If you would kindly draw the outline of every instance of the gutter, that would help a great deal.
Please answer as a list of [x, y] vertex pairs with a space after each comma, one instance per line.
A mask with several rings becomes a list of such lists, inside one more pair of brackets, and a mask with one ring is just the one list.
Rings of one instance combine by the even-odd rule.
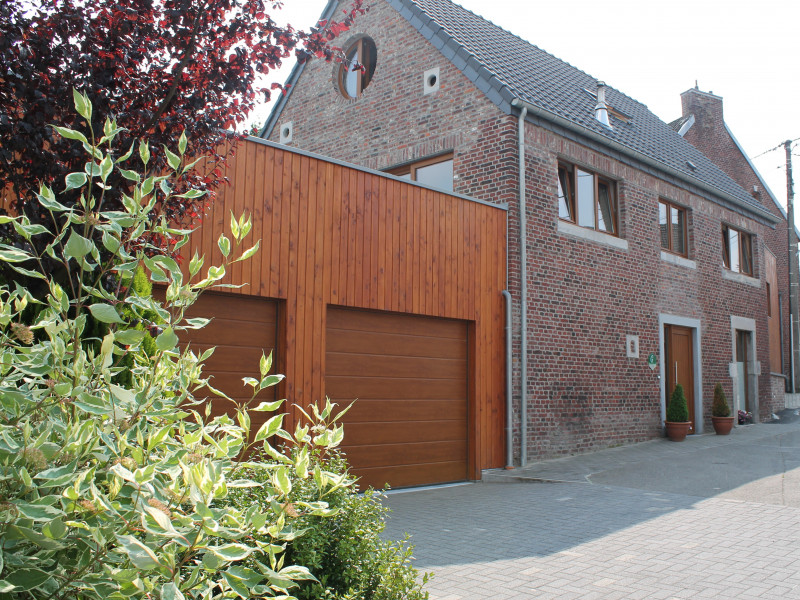
[[611, 139], [521, 99], [516, 97], [511, 101], [511, 105], [520, 109], [525, 108], [533, 114], [546, 120], [554, 123], [568, 130], [575, 132], [601, 144], [612, 148], [621, 154], [668, 174], [680, 180], [686, 181], [707, 192], [725, 200], [738, 207], [758, 216], [771, 223], [778, 223], [782, 220], [766, 210], [758, 210], [739, 199], [686, 173], [680, 171]]

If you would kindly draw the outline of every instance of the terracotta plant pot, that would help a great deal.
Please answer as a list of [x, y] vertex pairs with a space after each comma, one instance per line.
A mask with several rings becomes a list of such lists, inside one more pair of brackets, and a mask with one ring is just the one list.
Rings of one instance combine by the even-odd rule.
[[724, 417], [720, 417], [712, 416], [711, 418], [714, 429], [717, 435], [726, 435], [730, 434], [733, 426], [734, 420], [734, 416]]
[[665, 425], [667, 436], [671, 441], [675, 441], [677, 442], [684, 441], [691, 427], [691, 422], [675, 422], [665, 421]]

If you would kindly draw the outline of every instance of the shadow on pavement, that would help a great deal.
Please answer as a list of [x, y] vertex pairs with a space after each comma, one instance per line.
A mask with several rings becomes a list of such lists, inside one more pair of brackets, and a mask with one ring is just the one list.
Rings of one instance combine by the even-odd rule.
[[539, 462], [522, 469], [495, 473], [494, 482], [391, 494], [386, 502], [392, 510], [385, 535], [396, 540], [411, 533], [419, 570], [440, 566], [543, 556], [564, 552], [574, 547], [676, 511], [690, 511], [706, 497], [800, 507], [800, 422], [775, 426], [763, 424], [737, 428], [731, 436], [702, 435], [681, 444], [660, 440], [590, 454]]

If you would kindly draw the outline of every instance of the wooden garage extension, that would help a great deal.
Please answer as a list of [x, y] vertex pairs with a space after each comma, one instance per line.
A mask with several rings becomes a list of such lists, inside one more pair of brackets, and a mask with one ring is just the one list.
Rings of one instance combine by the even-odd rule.
[[[276, 366], [287, 377], [279, 393], [288, 399], [289, 425], [301, 415], [291, 404], [304, 406], [327, 395], [341, 404], [360, 398], [346, 418], [344, 448], [355, 471], [367, 484], [400, 486], [478, 478], [482, 469], [504, 466], [504, 304], [501, 292], [506, 286], [506, 208], [434, 190], [384, 174], [330, 160], [251, 137], [240, 144], [226, 171], [231, 184], [223, 189], [185, 251], [187, 257], [196, 249], [215, 265], [222, 261], [215, 239], [228, 229], [230, 212], [253, 214], [253, 237], [262, 239], [261, 252], [248, 262], [235, 264], [226, 282], [247, 285], [235, 294], [215, 297], [238, 305], [235, 295], [269, 300], [277, 319]], [[246, 326], [232, 343], [253, 347]], [[221, 353], [237, 356], [239, 351], [226, 344]], [[233, 308], [237, 312], [250, 312], [251, 308]]]

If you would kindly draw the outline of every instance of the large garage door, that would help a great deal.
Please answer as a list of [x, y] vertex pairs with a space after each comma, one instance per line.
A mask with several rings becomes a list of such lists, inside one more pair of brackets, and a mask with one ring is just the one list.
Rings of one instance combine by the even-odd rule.
[[[259, 365], [262, 354], [268, 355], [272, 351], [274, 364], [276, 359], [274, 351], [277, 340], [277, 305], [275, 301], [254, 297], [208, 292], [202, 294], [197, 302], [191, 307], [189, 315], [213, 319], [204, 329], [186, 331], [181, 338], [182, 346], [188, 340], [197, 355], [211, 346], [216, 347], [214, 354], [205, 362], [204, 373], [212, 375], [211, 384], [234, 399], [242, 401], [249, 399], [252, 388], [243, 386], [242, 377], [259, 377]], [[253, 432], [262, 423], [267, 413], [251, 412]], [[262, 391], [258, 398], [262, 400], [273, 400], [276, 396], [275, 387]], [[228, 407], [224, 401], [215, 401], [214, 414], [227, 412]], [[273, 367], [273, 373], [278, 371]]]
[[393, 487], [397, 487], [463, 480], [467, 478], [467, 330], [464, 322], [388, 313], [370, 312], [329, 307], [327, 317], [326, 394], [341, 406], [358, 399], [344, 418], [345, 432], [343, 448], [362, 486], [382, 487], [387, 482]]

